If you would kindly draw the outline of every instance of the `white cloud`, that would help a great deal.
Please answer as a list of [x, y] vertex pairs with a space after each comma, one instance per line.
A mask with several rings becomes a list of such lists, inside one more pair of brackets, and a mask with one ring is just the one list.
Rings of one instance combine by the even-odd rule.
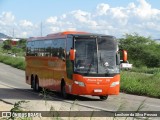
[[59, 32], [60, 31], [59, 27], [50, 27], [51, 32]]
[[25, 27], [32, 27], [33, 25], [33, 23], [29, 21], [25, 20], [21, 20], [20, 22], [20, 26]]
[[[75, 10], [77, 11], [73, 11], [68, 14], [68, 20], [71, 20], [72, 22], [72, 27], [82, 28], [83, 26], [83, 28], [86, 27], [84, 28], [95, 26], [97, 26], [97, 23], [95, 19], [94, 21], [93, 14], [94, 13], [90, 13], [85, 11], [79, 10]], [[69, 16], [74, 16], [72, 18]]]
[[[160, 32], [160, 26], [157, 25], [157, 23], [151, 22], [146, 22], [142, 24], [142, 28], [147, 29], [152, 29], [154, 32], [155, 30]], [[153, 30], [153, 28], [154, 28], [154, 29]]]
[[97, 8], [98, 13], [96, 14], [101, 15], [106, 15], [108, 10], [110, 9], [110, 6], [108, 4], [102, 3], [100, 4], [98, 4], [96, 10]]
[[63, 14], [61, 17], [61, 19], [65, 19], [66, 18], [66, 14]]
[[57, 22], [57, 17], [55, 16], [53, 17], [49, 17], [46, 21], [47, 23], [54, 24]]
[[28, 32], [27, 34], [27, 32], [22, 32], [22, 36], [25, 37], [27, 37]]
[[0, 16], [0, 23], [1, 25], [5, 25], [12, 24], [14, 22], [15, 18], [15, 16], [10, 12], [2, 12], [2, 14]]
[[80, 10], [75, 10], [77, 11], [72, 11], [71, 13], [77, 21], [85, 23], [89, 20], [87, 19], [90, 19], [91, 15], [89, 12], [87, 12]]
[[123, 10], [123, 8], [112, 8], [111, 10], [111, 14], [113, 14], [113, 17], [119, 19], [127, 18], [128, 17]]
[[136, 7], [134, 3], [133, 2], [128, 4], [128, 9], [134, 9]]
[[155, 17], [157, 17], [155, 16], [159, 14], [160, 16], [160, 10], [152, 8], [151, 5], [144, 0], [136, 0], [140, 3], [139, 6], [137, 8], [136, 7], [134, 11], [135, 15], [136, 15], [142, 19], [143, 20], [147, 20]]
[[126, 25], [128, 21], [128, 16], [126, 12], [126, 10], [127, 9], [123, 8], [117, 7], [119, 8], [113, 8], [112, 7], [111, 12], [113, 19], [114, 19], [118, 22], [119, 22], [120, 25]]

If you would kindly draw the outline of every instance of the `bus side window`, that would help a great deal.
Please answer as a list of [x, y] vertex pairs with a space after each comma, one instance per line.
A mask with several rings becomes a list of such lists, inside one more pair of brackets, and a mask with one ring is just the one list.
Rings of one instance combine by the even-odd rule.
[[58, 39], [58, 56], [61, 60], [65, 60], [65, 56], [64, 52], [65, 46], [65, 39]]

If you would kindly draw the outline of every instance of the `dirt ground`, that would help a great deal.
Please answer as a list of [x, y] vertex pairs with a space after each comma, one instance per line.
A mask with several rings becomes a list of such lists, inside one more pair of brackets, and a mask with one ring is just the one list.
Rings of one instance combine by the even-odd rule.
[[13, 105], [5, 103], [6, 102], [0, 101], [0, 111], [10, 111], [13, 107]]

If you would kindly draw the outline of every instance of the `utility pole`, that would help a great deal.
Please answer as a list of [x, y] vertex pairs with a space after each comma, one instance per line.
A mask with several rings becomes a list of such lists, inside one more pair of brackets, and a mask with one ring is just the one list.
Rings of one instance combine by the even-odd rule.
[[14, 38], [14, 27], [12, 33], [12, 38]]
[[41, 20], [40, 30], [41, 38], [42, 36], [42, 22]]

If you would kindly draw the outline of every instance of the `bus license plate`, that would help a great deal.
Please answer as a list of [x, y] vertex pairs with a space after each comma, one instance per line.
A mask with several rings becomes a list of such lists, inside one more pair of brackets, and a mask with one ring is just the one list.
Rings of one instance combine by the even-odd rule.
[[94, 92], [102, 92], [102, 89], [94, 89]]

